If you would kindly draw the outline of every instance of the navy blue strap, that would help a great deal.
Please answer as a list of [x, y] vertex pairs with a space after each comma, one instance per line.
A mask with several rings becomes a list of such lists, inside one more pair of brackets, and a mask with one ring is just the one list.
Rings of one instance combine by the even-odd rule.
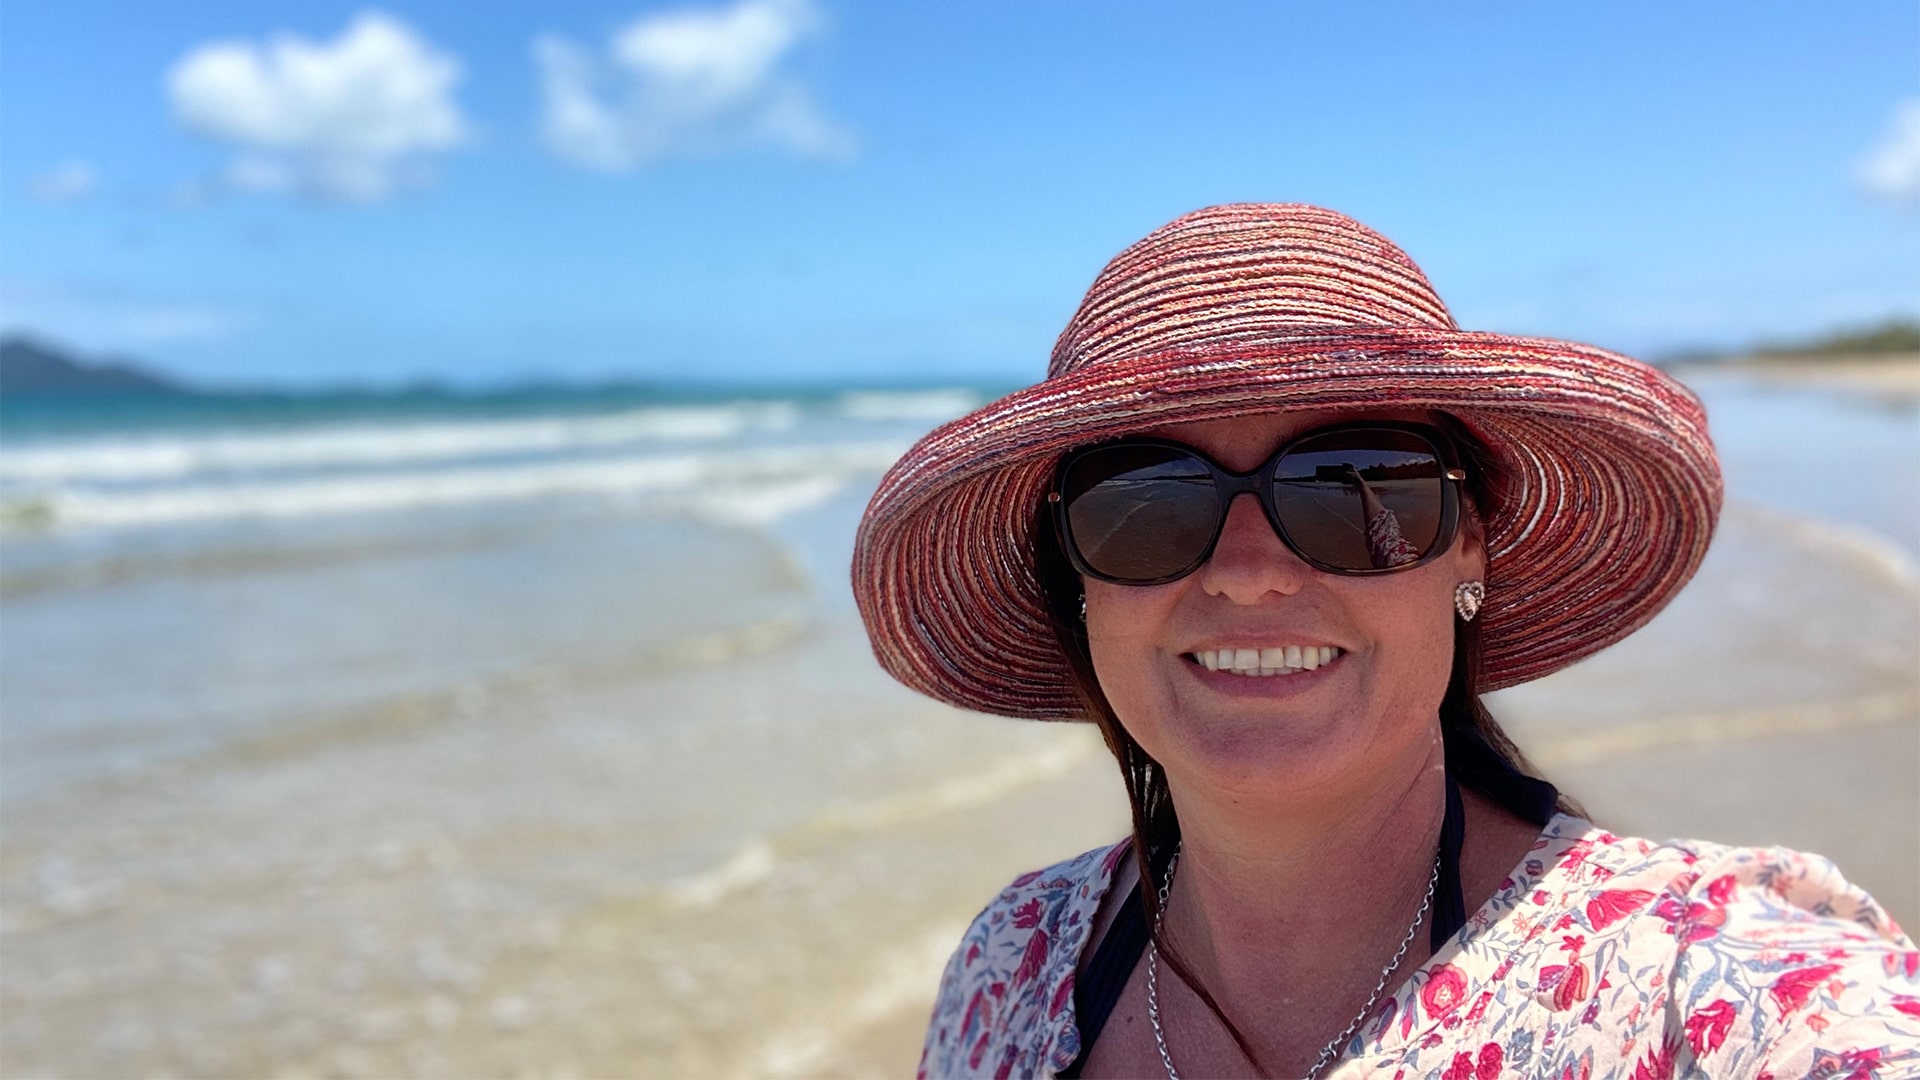
[[1109, 1018], [1148, 940], [1147, 924], [1139, 887], [1137, 883], [1125, 904], [1120, 908], [1082, 978], [1075, 981], [1074, 993], [1076, 1023], [1082, 1035], [1081, 1052], [1069, 1068], [1059, 1073], [1060, 1077], [1077, 1078], [1093, 1043]]
[[1559, 794], [1556, 787], [1549, 782], [1518, 772], [1502, 758], [1474, 731], [1449, 733], [1445, 743], [1446, 766], [1448, 775], [1529, 823], [1544, 828], [1557, 813]]
[[[1093, 1045], [1110, 1016], [1132, 972], [1144, 952], [1149, 937], [1140, 883], [1136, 883], [1126, 903], [1122, 906], [1074, 990], [1075, 1014], [1082, 1040], [1080, 1052], [1074, 1061], [1057, 1076], [1077, 1080]], [[1457, 861], [1464, 836], [1464, 815], [1457, 786], [1449, 774], [1447, 781], [1447, 808], [1441, 831], [1439, 880], [1436, 884], [1431, 924], [1433, 949], [1437, 950], [1463, 926], [1466, 918]], [[1164, 873], [1165, 859], [1157, 859], [1153, 868], [1156, 874]]]
[[[1464, 806], [1456, 776], [1526, 821], [1545, 827], [1557, 808], [1558, 792], [1551, 784], [1515, 771], [1475, 734], [1447, 740], [1446, 806], [1438, 848], [1440, 866], [1430, 924], [1432, 951], [1437, 953], [1465, 924], [1468, 918], [1460, 872], [1460, 859], [1465, 833]], [[1146, 947], [1148, 933], [1140, 883], [1136, 883], [1074, 989], [1075, 1016], [1082, 1040], [1079, 1055], [1059, 1077], [1076, 1079]], [[1152, 868], [1156, 875], [1164, 873], [1171, 850], [1156, 853]]]
[[1465, 834], [1464, 807], [1458, 785], [1450, 771], [1446, 778], [1446, 809], [1440, 834], [1437, 877], [1429, 922], [1431, 951], [1437, 953], [1465, 923], [1467, 918], [1459, 862]]

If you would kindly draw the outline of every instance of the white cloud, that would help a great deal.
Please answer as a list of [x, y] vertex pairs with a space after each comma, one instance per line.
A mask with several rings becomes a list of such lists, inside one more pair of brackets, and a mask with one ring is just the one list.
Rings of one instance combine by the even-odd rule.
[[629, 171], [672, 158], [712, 156], [757, 147], [771, 147], [803, 157], [831, 159], [850, 157], [856, 145], [849, 131], [822, 113], [804, 84], [785, 66], [798, 45], [818, 32], [821, 18], [808, 0], [740, 0], [729, 8], [681, 10], [637, 18], [615, 33], [598, 53], [552, 33], [535, 38], [532, 50], [542, 83], [544, 140], [555, 154], [572, 163], [608, 171]]
[[298, 195], [327, 201], [372, 202], [431, 182], [434, 158], [466, 141], [470, 131], [452, 95], [463, 71], [458, 59], [433, 47], [398, 19], [377, 11], [361, 12], [330, 44], [283, 33], [266, 42], [220, 41], [202, 44], [177, 61], [165, 76], [175, 116], [189, 129], [239, 149], [221, 177], [224, 187], [251, 192]]
[[1896, 107], [1891, 129], [1884, 140], [1862, 164], [1859, 177], [1866, 190], [1876, 196], [1897, 204], [1920, 207], [1920, 98], [1909, 98]]
[[31, 178], [28, 183], [28, 195], [39, 201], [53, 203], [76, 202], [87, 198], [95, 193], [99, 180], [92, 166], [81, 160], [70, 160]]

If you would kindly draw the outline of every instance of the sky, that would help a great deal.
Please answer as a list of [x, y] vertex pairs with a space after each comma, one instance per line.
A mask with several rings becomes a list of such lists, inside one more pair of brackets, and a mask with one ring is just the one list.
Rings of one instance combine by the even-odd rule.
[[1178, 213], [1222, 201], [1311, 201], [1356, 216], [1408, 250], [1466, 328], [1573, 338], [1646, 357], [1808, 335], [1920, 311], [1920, 5], [1747, 3], [1563, 5], [974, 3], [736, 0], [697, 4], [552, 0], [544, 5], [408, 0], [366, 6], [318, 1], [6, 2], [0, 9], [0, 328], [222, 384], [305, 386], [352, 382], [574, 380], [1038, 379], [1054, 338], [1103, 262]]

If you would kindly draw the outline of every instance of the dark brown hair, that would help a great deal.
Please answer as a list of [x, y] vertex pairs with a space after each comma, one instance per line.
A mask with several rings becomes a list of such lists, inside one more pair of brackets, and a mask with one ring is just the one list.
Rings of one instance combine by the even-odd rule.
[[[1083, 585], [1061, 548], [1050, 509], [1044, 502], [1036, 511], [1033, 526], [1036, 571], [1046, 597], [1050, 624], [1069, 665], [1073, 690], [1120, 766], [1132, 815], [1134, 848], [1147, 924], [1160, 954], [1220, 1019], [1247, 1058], [1263, 1076], [1269, 1074], [1245, 1038], [1180, 956], [1159, 935], [1155, 864], [1162, 866], [1180, 837], [1180, 826], [1162, 768], [1125, 730], [1106, 699], [1093, 666], [1081, 610]], [[1481, 623], [1454, 620], [1454, 651], [1450, 679], [1438, 711], [1444, 744], [1452, 747], [1475, 737], [1514, 771], [1533, 777], [1538, 775], [1481, 701]], [[1465, 472], [1463, 513], [1482, 521], [1498, 513], [1507, 481], [1498, 461], [1479, 439], [1451, 416], [1435, 412], [1430, 419], [1450, 440]], [[1582, 815], [1577, 803], [1562, 795], [1558, 809]]]

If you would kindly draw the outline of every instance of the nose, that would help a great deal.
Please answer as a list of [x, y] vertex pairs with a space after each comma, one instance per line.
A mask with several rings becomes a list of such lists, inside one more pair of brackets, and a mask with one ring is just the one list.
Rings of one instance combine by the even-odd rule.
[[1300, 590], [1311, 568], [1281, 541], [1256, 499], [1244, 493], [1233, 500], [1211, 559], [1198, 572], [1202, 588], [1210, 595], [1222, 596], [1241, 604], [1254, 604], [1271, 593], [1291, 596]]

